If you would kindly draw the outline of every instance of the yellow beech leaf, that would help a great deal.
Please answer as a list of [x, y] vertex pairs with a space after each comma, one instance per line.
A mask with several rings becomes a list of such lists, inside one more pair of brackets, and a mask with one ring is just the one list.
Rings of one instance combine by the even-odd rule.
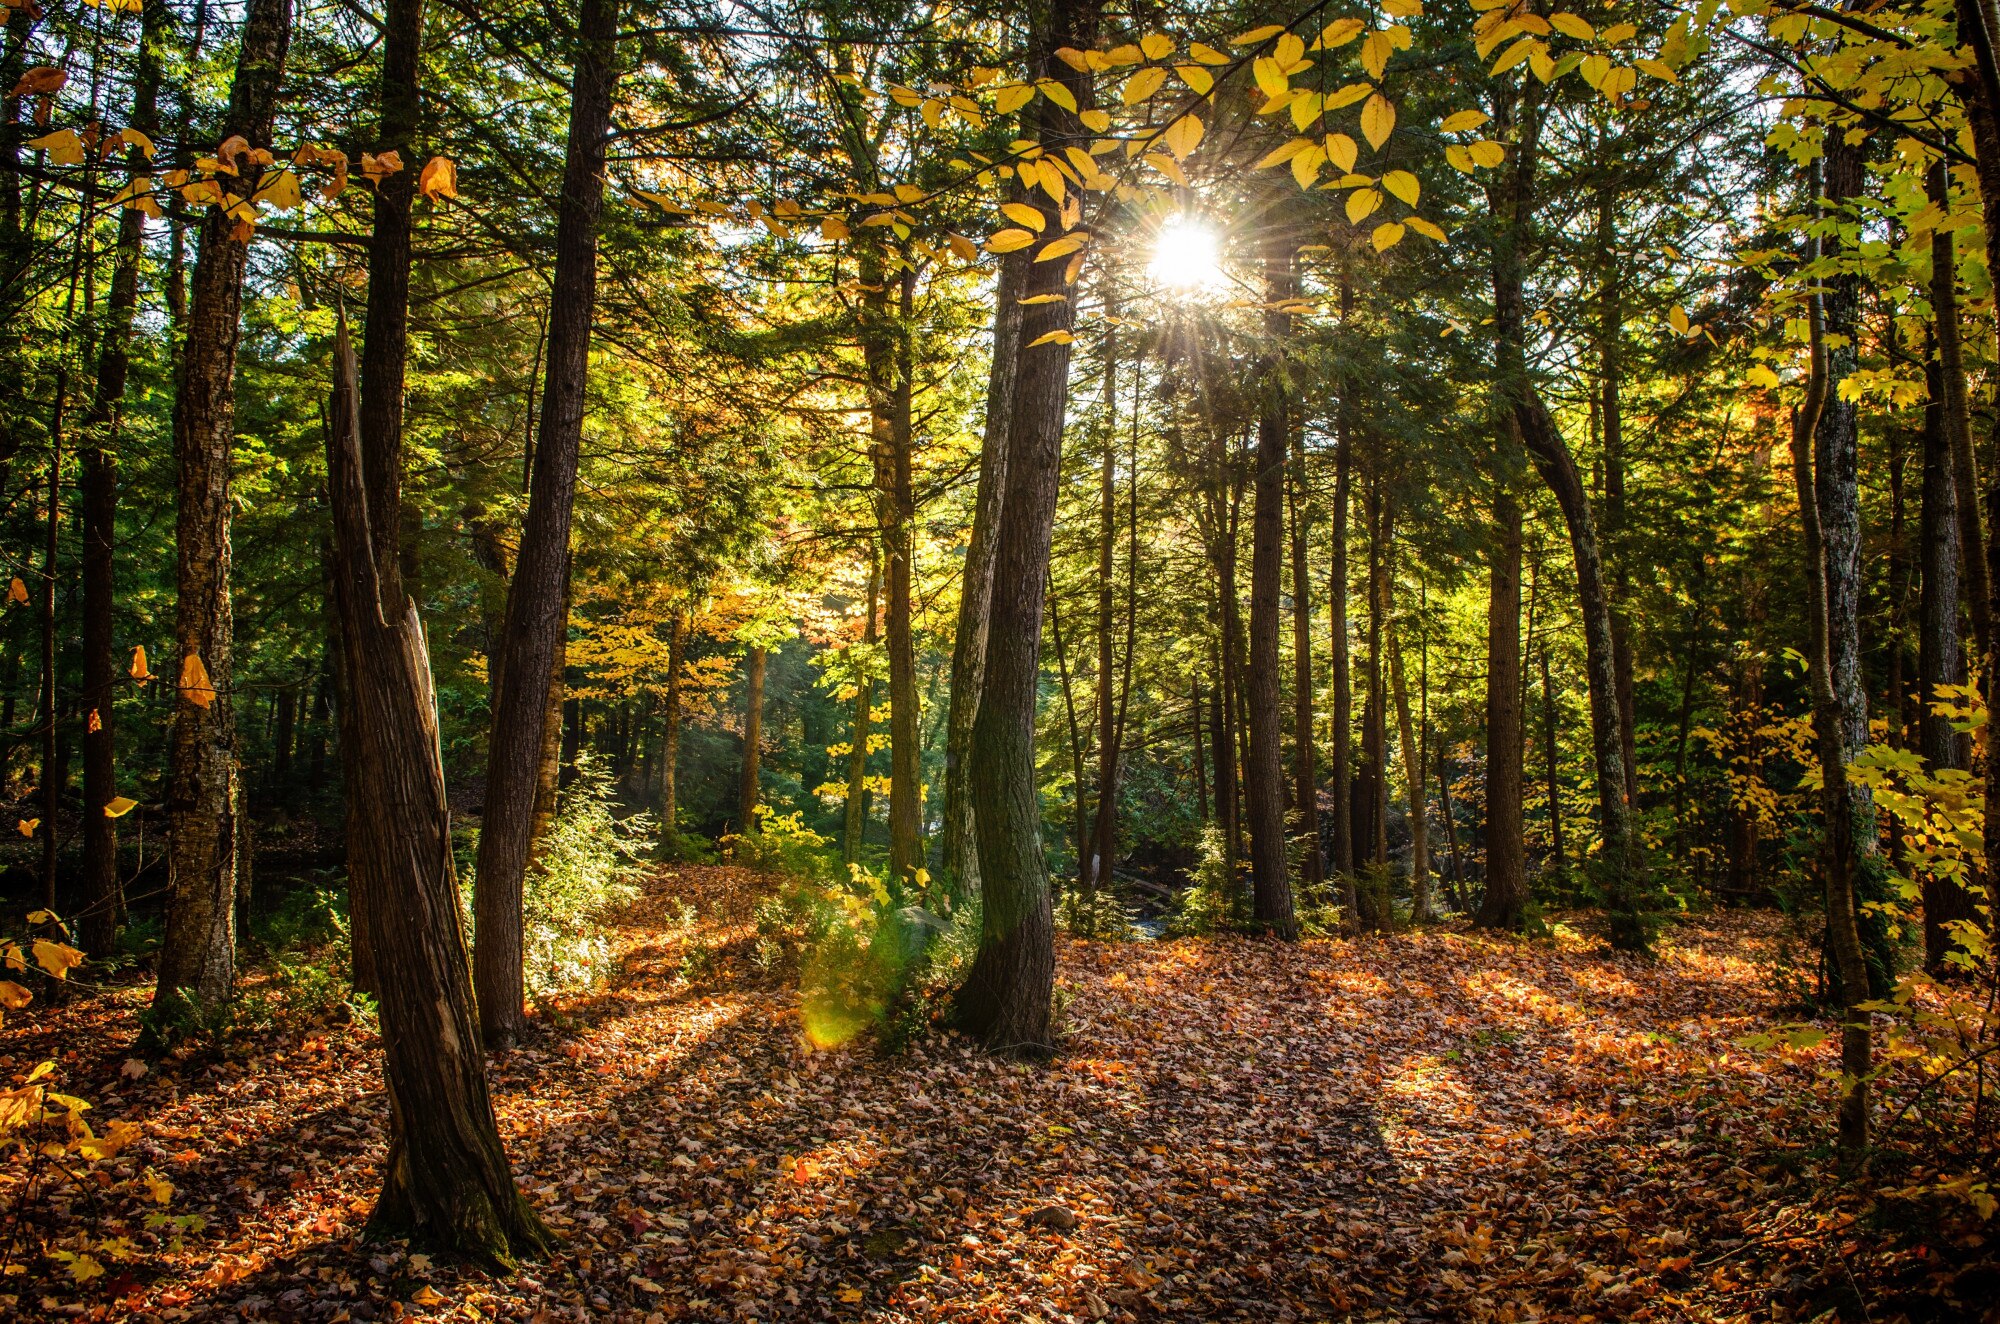
[[1381, 194], [1373, 188], [1359, 188], [1348, 196], [1345, 206], [1346, 215], [1350, 223], [1357, 224], [1377, 209], [1381, 200]]
[[419, 175], [418, 190], [425, 197], [433, 200], [458, 197], [455, 162], [451, 158], [441, 155], [434, 157], [424, 165]]
[[68, 971], [84, 961], [84, 953], [74, 947], [42, 939], [35, 939], [32, 945], [32, 951], [37, 964], [50, 975], [60, 979], [65, 978]]
[[822, 219], [820, 227], [821, 238], [831, 241], [839, 241], [851, 237], [851, 229], [843, 218], [836, 216], [828, 216]]
[[116, 796], [103, 806], [103, 812], [107, 818], [118, 818], [128, 813], [138, 805], [139, 801], [123, 796]]
[[1203, 43], [1195, 42], [1190, 45], [1188, 54], [1192, 60], [1205, 65], [1223, 65], [1231, 62], [1231, 57], [1224, 53]]
[[1143, 158], [1147, 164], [1183, 187], [1189, 187], [1189, 181], [1179, 162], [1170, 155], [1156, 152], [1148, 154]]
[[1047, 344], [1071, 344], [1074, 338], [1070, 331], [1058, 329], [1050, 331], [1030, 342], [1027, 347], [1032, 348]]
[[1391, 170], [1382, 177], [1382, 185], [1388, 192], [1408, 205], [1415, 207], [1420, 194], [1420, 183], [1413, 173], [1403, 170]]
[[1034, 98], [1034, 89], [1031, 85], [1018, 84], [1002, 87], [996, 90], [995, 99], [995, 112], [1001, 114], [1009, 114], [1019, 109]]
[[975, 261], [978, 256], [978, 247], [970, 238], [952, 231], [947, 236], [947, 243], [952, 253], [961, 260], [967, 262]]
[[1205, 96], [1212, 91], [1214, 83], [1212, 75], [1204, 68], [1198, 65], [1177, 65], [1175, 71], [1185, 84], [1198, 94]]
[[1364, 135], [1372, 147], [1379, 149], [1388, 138], [1393, 130], [1396, 118], [1394, 105], [1378, 93], [1371, 96], [1363, 106], [1360, 116], [1360, 124]]
[[1452, 133], [1474, 130], [1485, 124], [1490, 117], [1484, 112], [1477, 110], [1463, 110], [1446, 117], [1439, 125], [1440, 131]]
[[1298, 65], [1305, 54], [1304, 42], [1298, 35], [1286, 31], [1278, 39], [1273, 51], [1273, 56], [1287, 73], [1297, 72], [1294, 66]]
[[1328, 160], [1344, 174], [1352, 172], [1358, 158], [1358, 146], [1352, 138], [1342, 132], [1326, 135], [1324, 147]]
[[1469, 145], [1467, 151], [1472, 161], [1477, 165], [1489, 168], [1497, 167], [1505, 158], [1505, 148], [1500, 142], [1489, 140], [1484, 140]]
[[1005, 254], [1027, 248], [1035, 242], [1035, 234], [1025, 229], [1008, 228], [998, 231], [988, 239], [986, 246], [989, 252]]
[[1170, 125], [1162, 136], [1162, 141], [1177, 158], [1185, 159], [1200, 143], [1205, 131], [1203, 123], [1197, 116], [1187, 114]]
[[27, 147], [48, 151], [52, 163], [58, 165], [70, 165], [81, 164], [85, 157], [85, 149], [78, 135], [73, 130], [63, 129], [26, 142]]
[[1292, 157], [1290, 164], [1296, 182], [1301, 189], [1310, 188], [1316, 180], [1324, 160], [1324, 150], [1315, 144]]
[[10, 981], [0, 980], [0, 1008], [16, 1010], [29, 1005], [32, 999], [32, 992], [20, 984]]
[[1766, 389], [1775, 389], [1779, 387], [1780, 380], [1775, 372], [1764, 364], [1756, 364], [1751, 366], [1746, 375], [1746, 380], [1749, 385]]
[[1037, 233], [1041, 233], [1047, 224], [1045, 214], [1037, 208], [1018, 202], [1002, 203], [1000, 210], [1007, 218], [1020, 224]]
[[1035, 262], [1047, 261], [1066, 256], [1083, 248], [1090, 242], [1090, 235], [1079, 232], [1062, 236], [1046, 244], [1034, 257]]
[[1089, 53], [1070, 47], [1061, 47], [1054, 52], [1056, 56], [1071, 67], [1081, 72], [1090, 69]]
[[1674, 330], [1684, 336], [1690, 334], [1691, 326], [1689, 317], [1685, 309], [1680, 305], [1676, 304], [1668, 311], [1668, 319]]
[[1607, 45], [1616, 45], [1626, 41], [1637, 35], [1637, 27], [1627, 21], [1607, 26], [1597, 34], [1599, 39]]
[[[1102, 54], [1101, 58], [1106, 65], [1120, 67], [1139, 64], [1147, 58], [1139, 45], [1128, 43], [1117, 46]], [[1087, 68], [1088, 64], [1075, 67]]]
[[303, 197], [298, 175], [289, 169], [266, 177], [253, 196], [253, 201], [266, 202], [279, 211], [293, 210], [302, 205]]
[[1360, 101], [1374, 91], [1373, 84], [1365, 82], [1361, 82], [1347, 85], [1326, 97], [1325, 109], [1329, 111], [1340, 109]]
[[1336, 20], [1325, 27], [1315, 43], [1314, 49], [1333, 50], [1355, 40], [1365, 29], [1366, 25], [1358, 18], [1347, 17]]
[[1272, 24], [1259, 27], [1244, 33], [1232, 39], [1230, 44], [1238, 46], [1254, 45], [1268, 40], [1286, 31], [1284, 25]]
[[1556, 31], [1579, 40], [1592, 40], [1596, 35], [1594, 27], [1588, 22], [1577, 15], [1568, 13], [1556, 13], [1548, 16], [1548, 25]]
[[1139, 45], [1146, 58], [1152, 60], [1163, 60], [1174, 51], [1174, 43], [1166, 35], [1156, 32], [1142, 37]]
[[1254, 168], [1260, 170], [1274, 167], [1285, 163], [1295, 155], [1312, 145], [1312, 139], [1298, 138], [1284, 143], [1257, 162]]
[[1072, 92], [1065, 84], [1053, 79], [1041, 79], [1035, 85], [1045, 98], [1064, 108], [1073, 112], [1077, 110], [1077, 102]]
[[1106, 132], [1110, 128], [1111, 118], [1109, 113], [1101, 109], [1089, 109], [1079, 112], [1079, 120], [1087, 128], [1096, 133]]
[[1404, 236], [1405, 226], [1395, 223], [1383, 223], [1374, 229], [1371, 240], [1375, 251], [1382, 252], [1399, 243]]
[[198, 654], [188, 653], [185, 658], [181, 672], [179, 688], [186, 699], [197, 706], [205, 709], [212, 705], [217, 696], [206, 667]]
[[1268, 98], [1274, 99], [1285, 94], [1289, 87], [1288, 81], [1279, 63], [1270, 56], [1262, 56], [1253, 61], [1252, 70], [1254, 80]]
[[1500, 55], [1489, 71], [1489, 76], [1496, 76], [1526, 61], [1533, 52], [1543, 48], [1539, 39], [1531, 36], [1521, 38]]
[[1656, 79], [1670, 83], [1678, 83], [1678, 78], [1673, 68], [1661, 60], [1653, 59], [1638, 59], [1633, 63], [1637, 69]]
[[1383, 32], [1377, 31], [1369, 34], [1363, 42], [1359, 61], [1373, 79], [1380, 80], [1393, 49], [1390, 38]]
[[1057, 302], [1063, 302], [1067, 300], [1066, 295], [1052, 293], [1020, 298], [1017, 303], [1023, 306], [1031, 306]]
[[1127, 80], [1121, 93], [1121, 100], [1124, 105], [1131, 106], [1148, 100], [1164, 83], [1167, 71], [1160, 67], [1149, 67], [1139, 71]]
[[1439, 242], [1445, 242], [1447, 237], [1442, 228], [1422, 217], [1413, 215], [1404, 219], [1407, 227], [1419, 234]]

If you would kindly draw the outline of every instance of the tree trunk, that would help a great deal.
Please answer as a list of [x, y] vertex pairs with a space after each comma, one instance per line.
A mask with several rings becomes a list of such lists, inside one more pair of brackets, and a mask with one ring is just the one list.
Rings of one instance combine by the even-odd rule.
[[991, 361], [979, 471], [952, 656], [945, 767], [945, 800], [942, 831], [943, 864], [948, 878], [961, 895], [976, 896], [980, 890], [975, 822], [969, 783], [970, 745], [984, 680], [994, 568], [1005, 487], [1014, 377], [1019, 359], [1019, 331], [1023, 314], [1019, 301], [1028, 253], [1002, 257], [996, 285]]
[[1604, 272], [1600, 292], [1598, 340], [1603, 451], [1604, 543], [1612, 554], [1614, 573], [1609, 602], [1615, 699], [1625, 800], [1636, 809], [1639, 794], [1636, 765], [1636, 724], [1630, 623], [1626, 605], [1630, 587], [1618, 545], [1625, 531], [1626, 505], [1621, 393], [1623, 308], [1616, 249], [1614, 194], [1607, 178], [1598, 191], [1598, 244]]
[[[1273, 346], [1265, 364], [1255, 460], [1248, 681], [1250, 753], [1245, 772], [1251, 846], [1254, 922], [1258, 927], [1290, 940], [1297, 932], [1286, 847], [1279, 651], [1283, 562], [1285, 472], [1290, 431], [1281, 356], [1290, 318], [1275, 312], [1267, 314], [1265, 331]], [[1290, 255], [1281, 237], [1272, 239], [1264, 259], [1267, 301], [1275, 304], [1288, 297], [1294, 286]]]
[[[1965, 684], [1964, 655], [1960, 634], [1959, 523], [1952, 440], [1948, 437], [1946, 392], [1940, 359], [1934, 352], [1925, 364], [1930, 393], [1924, 421], [1920, 537], [1921, 582], [1919, 638], [1919, 745], [1930, 771], [1965, 770], [1970, 766], [1970, 738], [1954, 729], [1951, 719], [1937, 711], [1937, 704], [1959, 702], [1941, 695], [1940, 689]], [[1952, 970], [1945, 958], [1955, 945], [1950, 923], [1979, 920], [1976, 898], [1955, 880], [1926, 870], [1922, 876], [1923, 925], [1926, 969], [1941, 977]]]
[[759, 830], [757, 812], [761, 799], [761, 778], [760, 769], [762, 738], [763, 696], [767, 651], [763, 646], [752, 646], [747, 650], [745, 660], [745, 702], [738, 796], [738, 833], [749, 834]]
[[[1332, 694], [1330, 773], [1335, 811], [1332, 824], [1331, 859], [1344, 920], [1350, 928], [1358, 922], [1358, 901], [1354, 884], [1355, 851], [1351, 825], [1352, 774], [1350, 753], [1352, 734], [1352, 688], [1347, 603], [1350, 581], [1348, 538], [1348, 520], [1351, 491], [1351, 430], [1348, 424], [1349, 406], [1344, 398], [1340, 405], [1332, 518], [1332, 547], [1329, 583], [1330, 659]], [[1343, 285], [1343, 307], [1350, 295]]]
[[1450, 791], [1450, 780], [1447, 754], [1441, 743], [1438, 752], [1438, 770], [1441, 816], [1445, 828], [1449, 858], [1452, 866], [1453, 900], [1454, 908], [1462, 913], [1467, 909], [1463, 860], [1460, 851]]
[[912, 479], [913, 438], [912, 399], [915, 271], [906, 266], [902, 272], [891, 344], [894, 379], [888, 392], [887, 454], [879, 457], [878, 486], [883, 515], [881, 522], [887, 596], [884, 630], [889, 673], [891, 758], [890, 827], [890, 877], [909, 885], [923, 862], [920, 715], [912, 621], [916, 507]]
[[1548, 651], [1545, 644], [1538, 656], [1544, 713], [1544, 753], [1546, 788], [1549, 806], [1550, 847], [1553, 861], [1559, 871], [1567, 869], [1568, 859], [1564, 839], [1560, 783], [1558, 773], [1558, 746], [1555, 698], [1550, 672]]
[[1417, 729], [1413, 722], [1400, 643], [1400, 633], [1393, 619], [1389, 622], [1388, 643], [1391, 672], [1408, 799], [1412, 838], [1411, 881], [1413, 902], [1411, 918], [1413, 923], [1426, 923], [1435, 918], [1432, 909], [1427, 817], [1426, 760]]
[[603, 201], [605, 152], [617, 72], [614, 64], [618, 0], [581, 0], [566, 159], [559, 205], [544, 401], [518, 562], [510, 584], [489, 748], [487, 794], [475, 881], [475, 982], [482, 1034], [489, 1050], [511, 1046], [524, 1024], [521, 911], [524, 878], [532, 843], [532, 813], [550, 678], [566, 625], [569, 540], [582, 430], [596, 289], [597, 229]]
[[682, 608], [675, 607], [670, 627], [661, 745], [656, 770], [661, 831], [664, 838], [677, 844], [677, 816], [678, 762], [682, 715], [682, 678], [689, 625], [687, 614]]
[[348, 812], [348, 865], [357, 911], [368, 914], [375, 947], [391, 1134], [382, 1190], [372, 1220], [378, 1230], [510, 1270], [516, 1256], [548, 1251], [555, 1240], [516, 1189], [492, 1109], [475, 1021], [438, 739], [436, 699], [421, 622], [412, 603], [391, 622], [384, 616], [375, 556], [383, 546], [370, 529], [365, 456], [354, 389], [355, 367], [344, 324], [338, 334], [336, 387], [327, 439], [329, 489], [335, 514], [336, 583], [356, 741], [343, 755], [357, 764], [359, 801]]
[[[233, 447], [235, 367], [248, 245], [222, 206], [203, 213], [173, 419], [178, 476], [176, 651], [179, 682], [168, 777], [169, 889], [166, 930], [160, 957], [156, 1002], [185, 1000], [214, 1005], [231, 995], [234, 959], [236, 753], [231, 691], [233, 624], [230, 590], [231, 452]], [[291, 0], [249, 0], [229, 108], [219, 136], [241, 135], [254, 148], [269, 147], [292, 21]], [[238, 176], [221, 178], [230, 205], [254, 192], [263, 172], [244, 158]]]
[[[1115, 618], [1115, 550], [1117, 526], [1116, 482], [1117, 362], [1116, 324], [1105, 332], [1103, 392], [1104, 424], [1099, 469], [1099, 523], [1097, 553], [1096, 673], [1097, 765], [1093, 822], [1088, 846], [1080, 867], [1086, 900], [1094, 898], [1098, 888], [1109, 885], [1115, 840], [1119, 747], [1118, 714], [1116, 708]], [[1107, 318], [1116, 317], [1116, 297], [1107, 279], [1104, 296]]]
[[[956, 1003], [960, 1025], [995, 1051], [1036, 1053], [1049, 1049], [1054, 962], [1052, 905], [1042, 852], [1034, 753], [1041, 624], [1057, 491], [1071, 349], [1061, 341], [1033, 344], [1073, 325], [1073, 301], [1060, 299], [1023, 308], [1007, 450], [1007, 470], [990, 611], [985, 682], [974, 727], [971, 774], [983, 896], [979, 948]], [[1053, 55], [1061, 47], [1089, 48], [1095, 40], [1099, 0], [1053, 0], [1030, 42], [1035, 70], [1070, 87], [1073, 97], [1087, 97], [1089, 80]], [[1036, 102], [1036, 138], [1050, 152], [1085, 136], [1075, 114], [1044, 98]], [[1023, 298], [1066, 293], [1065, 262], [1032, 262], [1023, 283]], [[1060, 231], [1059, 211], [1045, 192], [1034, 200], [1052, 234]]]
[[1293, 419], [1291, 429], [1291, 474], [1287, 489], [1290, 512], [1290, 539], [1294, 665], [1294, 805], [1298, 818], [1297, 832], [1304, 844], [1300, 885], [1315, 894], [1325, 879], [1318, 809], [1318, 790], [1311, 632], [1310, 576], [1307, 545], [1308, 489], [1302, 423]]
[[1522, 513], [1514, 496], [1502, 491], [1494, 501], [1495, 536], [1491, 554], [1487, 652], [1486, 729], [1487, 740], [1485, 889], [1477, 920], [1482, 927], [1513, 930], [1521, 928], [1527, 896], [1523, 835], [1520, 599], [1522, 552]]
[[[866, 823], [866, 774], [874, 692], [873, 678], [864, 675], [858, 682], [854, 704], [845, 806], [843, 848], [844, 862], [850, 865], [858, 862], [861, 856]], [[879, 557], [871, 546], [867, 615], [863, 642], [871, 648], [877, 641], [878, 600], [881, 578]]]

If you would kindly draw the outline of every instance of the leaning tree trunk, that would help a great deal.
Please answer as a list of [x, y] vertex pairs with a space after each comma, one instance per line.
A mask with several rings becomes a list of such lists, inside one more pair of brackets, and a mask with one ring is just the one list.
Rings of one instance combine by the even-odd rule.
[[[135, 206], [120, 213], [112, 282], [105, 313], [93, 404], [82, 422], [81, 480], [83, 707], [86, 717], [83, 737], [84, 797], [81, 830], [83, 861], [79, 933], [85, 949], [95, 956], [108, 956], [115, 942], [118, 902], [116, 821], [103, 810], [117, 796], [114, 704], [118, 681], [114, 638], [117, 465], [111, 448], [127, 386], [146, 214]], [[142, 30], [134, 73], [130, 127], [150, 136], [158, 134], [159, 48], [172, 17], [164, 4], [142, 10]], [[135, 176], [145, 172], [145, 154], [135, 146], [128, 154], [127, 167]]]
[[1481, 927], [1514, 930], [1521, 926], [1527, 896], [1523, 834], [1520, 596], [1522, 549], [1522, 513], [1514, 496], [1503, 491], [1494, 502], [1494, 542], [1491, 552], [1487, 652], [1486, 727], [1487, 738], [1485, 891], [1476, 919]]
[[[1249, 746], [1245, 782], [1251, 844], [1253, 923], [1287, 940], [1297, 935], [1286, 847], [1279, 650], [1284, 545], [1284, 505], [1289, 434], [1282, 348], [1291, 321], [1284, 313], [1267, 313], [1265, 330], [1271, 346], [1265, 365], [1255, 458], [1248, 680]], [[1294, 285], [1289, 248], [1281, 236], [1271, 239], [1264, 259], [1267, 299], [1274, 304], [1288, 298]]]
[[385, 617], [375, 556], [384, 545], [371, 529], [365, 456], [355, 397], [355, 367], [344, 324], [336, 343], [336, 379], [327, 438], [328, 484], [334, 516], [335, 580], [354, 740], [342, 753], [362, 771], [354, 781], [360, 800], [348, 810], [348, 868], [357, 911], [371, 916], [391, 1131], [382, 1189], [372, 1222], [382, 1231], [508, 1270], [517, 1256], [550, 1250], [555, 1240], [516, 1188], [492, 1108], [474, 1014], [440, 753], [436, 699], [421, 622], [413, 602], [393, 618]]
[[[995, 1051], [1035, 1053], [1049, 1049], [1054, 966], [1052, 904], [1042, 847], [1034, 746], [1041, 629], [1059, 474], [1071, 352], [1067, 335], [1050, 342], [1048, 333], [1072, 330], [1073, 302], [1063, 298], [1028, 305], [1022, 312], [1007, 449], [1007, 471], [989, 616], [985, 682], [974, 727], [971, 773], [983, 900], [979, 948], [956, 1001], [960, 1025]], [[1078, 106], [1090, 91], [1087, 77], [1053, 55], [1061, 47], [1088, 48], [1094, 41], [1099, 0], [1053, 0], [1031, 40], [1037, 72], [1066, 85]], [[1037, 105], [1037, 138], [1049, 152], [1086, 137], [1076, 114], [1042, 98]], [[1021, 288], [1024, 299], [1067, 293], [1063, 261], [1032, 262]], [[1033, 200], [1051, 234], [1061, 232], [1060, 213], [1043, 192]]]
[[[249, 244], [224, 206], [204, 212], [173, 419], [178, 475], [176, 646], [179, 690], [171, 741], [168, 787], [169, 893], [156, 999], [221, 1003], [232, 991], [234, 955], [236, 753], [231, 691], [233, 618], [230, 595], [231, 452], [233, 447], [235, 364]], [[292, 21], [291, 0], [250, 0], [223, 137], [240, 135], [254, 148], [269, 147]], [[219, 177], [229, 207], [253, 193], [263, 172], [244, 156], [237, 175]]]
[[605, 157], [614, 91], [618, 0], [583, 0], [578, 20], [567, 152], [558, 213], [543, 411], [532, 466], [529, 501], [516, 569], [510, 584], [488, 759], [487, 795], [475, 880], [475, 981], [482, 1033], [488, 1049], [510, 1047], [524, 1026], [522, 906], [549, 678], [566, 624], [570, 533], [582, 430], [597, 279], [597, 230], [603, 202]]
[[945, 876], [960, 895], [975, 896], [980, 892], [977, 842], [969, 778], [971, 738], [984, 681], [989, 616], [999, 523], [1006, 482], [1006, 460], [1022, 312], [1018, 297], [1029, 254], [1003, 256], [996, 283], [991, 362], [979, 471], [952, 653], [945, 758], [945, 797], [941, 836]]

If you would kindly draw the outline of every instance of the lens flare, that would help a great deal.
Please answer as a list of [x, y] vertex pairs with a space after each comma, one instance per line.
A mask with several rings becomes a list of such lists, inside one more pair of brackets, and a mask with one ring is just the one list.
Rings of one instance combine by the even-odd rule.
[[1224, 284], [1220, 236], [1212, 226], [1193, 216], [1177, 215], [1163, 223], [1155, 238], [1149, 272], [1155, 281], [1170, 290], [1186, 294], [1215, 289]]

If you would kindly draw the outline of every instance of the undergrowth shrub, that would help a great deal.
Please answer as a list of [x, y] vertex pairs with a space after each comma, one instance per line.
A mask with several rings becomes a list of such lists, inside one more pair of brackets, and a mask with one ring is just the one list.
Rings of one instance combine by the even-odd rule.
[[1176, 897], [1166, 917], [1166, 934], [1175, 937], [1204, 935], [1234, 923], [1234, 880], [1230, 878], [1223, 835], [1217, 826], [1205, 825], [1198, 842], [1196, 864], [1187, 873], [1187, 885]]
[[571, 785], [563, 792], [537, 858], [524, 879], [523, 916], [524, 972], [528, 995], [537, 999], [599, 985], [614, 971], [616, 957], [605, 920], [608, 912], [635, 899], [655, 837], [653, 819], [641, 813], [618, 818], [613, 781], [598, 758], [580, 751]]
[[1075, 937], [1125, 941], [1133, 936], [1136, 910], [1111, 887], [1101, 886], [1086, 895], [1082, 887], [1072, 886], [1065, 890], [1056, 908], [1056, 918], [1063, 930]]

